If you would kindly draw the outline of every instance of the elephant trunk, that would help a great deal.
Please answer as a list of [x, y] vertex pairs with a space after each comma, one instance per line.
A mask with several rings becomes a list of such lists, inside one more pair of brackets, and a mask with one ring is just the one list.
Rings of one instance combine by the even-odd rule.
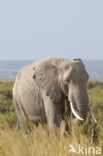
[[77, 119], [82, 121], [86, 119], [87, 115], [88, 110], [90, 114], [94, 121], [96, 122], [96, 120], [93, 113], [90, 108], [89, 103], [89, 101], [87, 93], [86, 87], [82, 85], [74, 84], [73, 83], [69, 86], [68, 99], [70, 102], [70, 104], [72, 112]]
[[[90, 115], [95, 122], [97, 122], [95, 117], [90, 107], [88, 100], [84, 101], [83, 101], [78, 104], [77, 103], [77, 108], [82, 118], [85, 120], [87, 116], [87, 112], [89, 111]], [[84, 98], [84, 99], [88, 99], [87, 95], [87, 93], [83, 94], [85, 95]], [[86, 96], [87, 98], [85, 98]]]
[[[84, 121], [86, 119], [88, 110], [92, 119], [95, 121], [95, 123], [98, 121], [96, 119], [88, 103], [88, 105], [82, 108], [83, 108], [78, 110], [78, 112], [76, 111], [76, 109], [74, 108], [74, 106], [72, 102], [70, 102], [71, 109], [73, 114], [78, 120]], [[88, 107], [87, 107], [88, 106]], [[79, 112], [79, 113], [78, 113]]]
[[86, 119], [87, 113], [89, 109], [88, 104], [89, 102], [87, 93], [86, 88], [80, 85], [72, 84], [69, 89], [68, 95], [68, 99], [70, 102], [72, 112], [76, 118], [77, 118], [83, 121], [84, 120]]
[[[73, 104], [74, 103], [70, 102], [71, 109], [74, 116], [79, 120], [84, 121], [85, 120], [87, 115], [87, 111], [86, 110], [82, 111], [80, 111], [80, 113], [82, 116], [81, 118], [80, 116], [74, 108]], [[90, 108], [89, 103], [88, 105], [88, 109], [87, 109], [90, 113], [90, 115], [95, 122], [96, 124], [97, 121], [91, 109]]]
[[86, 119], [88, 110], [89, 110], [88, 103], [84, 103], [78, 106], [77, 104], [77, 109], [79, 113], [84, 120]]

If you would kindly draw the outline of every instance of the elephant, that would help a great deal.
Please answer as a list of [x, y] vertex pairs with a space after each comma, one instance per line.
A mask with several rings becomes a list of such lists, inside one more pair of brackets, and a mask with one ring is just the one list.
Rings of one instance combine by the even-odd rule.
[[[44, 58], [46, 59], [36, 61], [33, 63], [26, 66], [18, 73], [14, 84], [13, 91], [13, 96], [14, 106], [17, 114], [18, 120], [18, 122], [20, 126], [25, 133], [28, 133], [28, 122], [30, 121], [34, 122], [43, 121], [47, 122], [49, 126], [49, 128], [52, 128], [54, 124], [55, 126], [60, 127], [60, 125], [63, 119], [62, 114], [65, 106], [65, 102], [63, 101], [67, 100], [72, 113], [76, 120], [78, 120], [85, 121], [85, 120], [87, 116], [87, 112], [90, 112], [91, 117], [96, 121], [96, 120], [93, 113], [90, 108], [88, 96], [86, 86], [89, 76], [81, 59], [78, 59], [70, 60], [66, 58]], [[68, 112], [69, 114], [69, 109]]]

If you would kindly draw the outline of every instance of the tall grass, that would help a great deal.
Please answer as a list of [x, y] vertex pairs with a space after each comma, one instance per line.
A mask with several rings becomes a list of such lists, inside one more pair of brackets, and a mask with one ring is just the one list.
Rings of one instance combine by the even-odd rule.
[[[88, 91], [90, 102], [91, 107], [99, 123], [95, 124], [94, 124], [88, 113], [88, 117], [86, 121], [83, 125], [79, 125], [79, 126], [72, 123], [71, 124], [69, 132], [62, 133], [62, 129], [63, 128], [59, 129], [56, 128], [50, 131], [47, 125], [41, 125], [41, 124], [37, 127], [31, 123], [32, 131], [31, 133], [27, 138], [24, 134], [20, 128], [17, 132], [16, 129], [16, 115], [12, 108], [7, 111], [0, 114], [0, 156], [70, 156], [68, 155], [73, 156], [79, 155], [74, 153], [69, 153], [70, 145], [71, 143], [77, 150], [79, 144], [83, 147], [87, 147], [92, 146], [96, 148], [97, 146], [101, 147], [102, 151], [103, 151], [103, 97], [102, 99], [103, 91], [103, 83], [99, 84], [96, 82], [89, 82], [88, 87]], [[0, 90], [2, 90], [1, 97], [2, 95], [2, 99], [4, 99], [4, 95], [6, 99], [8, 96], [7, 92], [6, 95], [3, 91], [4, 90], [1, 86]], [[2, 102], [4, 106], [5, 108], [8, 104], [3, 102], [4, 101], [0, 101], [1, 104]], [[12, 87], [12, 84], [10, 85], [9, 83], [9, 85], [10, 91]], [[6, 85], [8, 84], [3, 83], [2, 86]], [[11, 99], [9, 96], [9, 100], [12, 100], [12, 96]], [[10, 107], [14, 107], [12, 105], [12, 103]], [[103, 155], [103, 152], [102, 153], [101, 155]], [[90, 154], [85, 154], [88, 155]]]

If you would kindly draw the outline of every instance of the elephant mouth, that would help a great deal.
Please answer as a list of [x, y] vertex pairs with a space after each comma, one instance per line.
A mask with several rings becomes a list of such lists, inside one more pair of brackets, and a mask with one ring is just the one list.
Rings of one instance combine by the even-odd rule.
[[[70, 106], [73, 114], [76, 118], [77, 119], [83, 121], [84, 121], [84, 119], [80, 117], [79, 113], [78, 113], [74, 107], [73, 103], [70, 101]], [[88, 110], [90, 114], [90, 115], [95, 122], [97, 122], [97, 121], [91, 109], [90, 108], [89, 103], [88, 105]]]

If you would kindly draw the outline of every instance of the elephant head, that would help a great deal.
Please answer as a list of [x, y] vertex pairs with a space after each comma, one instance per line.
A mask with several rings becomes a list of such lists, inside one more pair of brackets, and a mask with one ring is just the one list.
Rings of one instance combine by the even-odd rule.
[[52, 101], [53, 101], [56, 103], [60, 102], [62, 98], [62, 94], [66, 94], [64, 95], [68, 97], [68, 100], [70, 103], [71, 108], [72, 112], [77, 119], [81, 120], [85, 120], [87, 115], [88, 110], [89, 111], [91, 115], [92, 118], [96, 121], [96, 120], [89, 106], [89, 102], [86, 88], [86, 84], [88, 80], [89, 77], [85, 69], [85, 67], [81, 60], [80, 59], [76, 59], [71, 61], [67, 59], [46, 59], [38, 64], [35, 68], [35, 72], [33, 77], [38, 85], [45, 91], [46, 95], [50, 97]]

